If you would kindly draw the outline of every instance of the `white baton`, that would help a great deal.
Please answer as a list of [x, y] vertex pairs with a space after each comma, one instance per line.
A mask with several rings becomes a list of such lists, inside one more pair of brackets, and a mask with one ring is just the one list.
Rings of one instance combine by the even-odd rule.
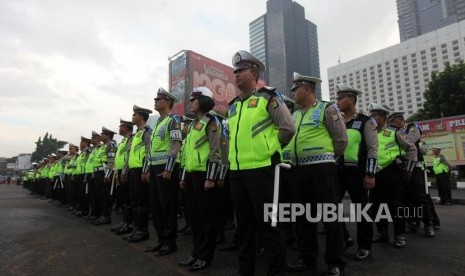
[[271, 225], [272, 227], [276, 227], [277, 223], [277, 215], [278, 205], [279, 195], [280, 175], [280, 168], [290, 169], [291, 165], [284, 163], [275, 164], [274, 188], [273, 198], [272, 213], [272, 221]]

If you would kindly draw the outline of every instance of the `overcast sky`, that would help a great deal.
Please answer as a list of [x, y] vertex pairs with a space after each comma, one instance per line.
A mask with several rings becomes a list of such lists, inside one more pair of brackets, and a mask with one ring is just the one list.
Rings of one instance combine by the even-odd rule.
[[[8, 157], [22, 153], [31, 153], [35, 148], [35, 141], [47, 131], [61, 140], [78, 143], [82, 134], [89, 136], [92, 130], [100, 131], [102, 126], [117, 129], [119, 118], [130, 119], [133, 104], [153, 109], [153, 98], [158, 87], [168, 88], [168, 58], [183, 49], [192, 50], [230, 66], [232, 55], [239, 49], [249, 50], [248, 23], [266, 12], [266, 0], [203, 1], [185, 0], [16, 0], [0, 0], [0, 156]], [[399, 42], [395, 0], [296, 0], [305, 8], [306, 18], [317, 25], [318, 31], [323, 98], [328, 100], [327, 68], [336, 65], [340, 55], [342, 62], [385, 48]]]

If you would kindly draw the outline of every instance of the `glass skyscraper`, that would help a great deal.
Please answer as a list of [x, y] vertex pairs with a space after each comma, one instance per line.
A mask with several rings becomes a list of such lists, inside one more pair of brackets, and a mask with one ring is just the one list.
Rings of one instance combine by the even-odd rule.
[[[305, 18], [305, 11], [303, 7], [297, 3], [290, 0], [267, 0], [267, 13], [256, 19], [249, 24], [250, 52], [259, 59], [267, 66], [263, 76], [267, 84], [276, 88], [284, 94], [290, 96], [290, 88], [292, 85], [292, 80], [293, 72], [316, 77], [320, 77], [318, 45], [317, 26]], [[321, 99], [321, 88], [317, 87], [317, 97]]]
[[448, 25], [459, 22], [465, 19], [465, 0], [397, 0], [398, 21], [400, 36], [400, 40], [403, 41], [434, 31]]

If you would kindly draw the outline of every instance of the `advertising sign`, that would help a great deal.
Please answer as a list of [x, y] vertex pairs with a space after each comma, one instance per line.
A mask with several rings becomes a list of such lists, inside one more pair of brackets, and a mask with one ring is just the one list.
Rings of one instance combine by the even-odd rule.
[[452, 165], [465, 165], [465, 115], [461, 115], [459, 116], [449, 117], [417, 122], [422, 131], [422, 140], [427, 144], [429, 149], [428, 153], [425, 157], [426, 162], [430, 166], [432, 165], [433, 157], [431, 147], [438, 146], [442, 148], [441, 154], [445, 156]]

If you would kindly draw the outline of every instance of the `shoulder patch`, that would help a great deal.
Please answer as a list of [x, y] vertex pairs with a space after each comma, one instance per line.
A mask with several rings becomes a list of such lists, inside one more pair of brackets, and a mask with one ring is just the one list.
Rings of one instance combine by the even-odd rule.
[[370, 117], [369, 121], [368, 119], [368, 123], [369, 123], [372, 130], [375, 130], [377, 127], [378, 126], [376, 122], [373, 118]]
[[383, 136], [388, 137], [391, 135], [391, 131], [387, 130], [384, 130], [383, 132]]
[[275, 109], [279, 107], [279, 104], [277, 99], [276, 98], [272, 98], [269, 103], [270, 107], [273, 109]]
[[[335, 107], [334, 105], [330, 107], [329, 110], [331, 117], [333, 121], [338, 121], [339, 119], [337, 108], [338, 107]], [[332, 107], [334, 108], [331, 108]]]

